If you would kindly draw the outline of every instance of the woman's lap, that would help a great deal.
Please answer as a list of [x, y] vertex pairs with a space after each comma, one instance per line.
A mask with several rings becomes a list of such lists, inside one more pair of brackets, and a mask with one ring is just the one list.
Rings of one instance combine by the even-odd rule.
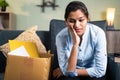
[[54, 80], [105, 80], [105, 77], [97, 78], [93, 78], [84, 76], [78, 77], [70, 77], [62, 76], [59, 78]]

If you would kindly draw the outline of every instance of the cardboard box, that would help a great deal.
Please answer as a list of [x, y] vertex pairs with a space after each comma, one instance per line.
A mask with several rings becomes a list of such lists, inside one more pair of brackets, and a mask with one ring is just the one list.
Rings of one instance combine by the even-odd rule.
[[8, 55], [7, 59], [7, 63], [6, 68], [4, 80], [49, 80], [49, 75], [51, 63], [51, 59], [53, 55], [52, 54], [48, 54], [46, 53], [44, 54], [40, 54], [41, 57], [39, 58], [34, 58], [21, 56], [9, 55]]

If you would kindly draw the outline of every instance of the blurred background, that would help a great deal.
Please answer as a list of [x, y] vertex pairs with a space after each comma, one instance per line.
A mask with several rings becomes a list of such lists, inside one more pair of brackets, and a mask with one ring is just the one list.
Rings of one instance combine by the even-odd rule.
[[[38, 29], [40, 30], [44, 30], [48, 31], [49, 29], [49, 24], [51, 19], [60, 19], [64, 20], [64, 12], [67, 4], [71, 1], [75, 1], [76, 0], [55, 0], [55, 5], [58, 5], [58, 7], [55, 7], [55, 10], [52, 9], [52, 7], [44, 7], [44, 12], [43, 12], [41, 7], [39, 6], [44, 4], [42, 2], [43, 0], [5, 0], [9, 3], [9, 7], [8, 5], [6, 12], [14, 13], [15, 15], [15, 20], [16, 18], [15, 25], [16, 23], [15, 28], [18, 29], [23, 30], [29, 27], [34, 25], [38, 25]], [[77, 1], [81, 1], [85, 3], [89, 11], [90, 15], [90, 19], [91, 21], [100, 20], [106, 20], [106, 12], [107, 8], [114, 8], [116, 9], [115, 12], [114, 25], [115, 29], [120, 29], [120, 8], [119, 6], [120, 0], [77, 0]], [[46, 2], [53, 2], [53, 0], [44, 0]]]

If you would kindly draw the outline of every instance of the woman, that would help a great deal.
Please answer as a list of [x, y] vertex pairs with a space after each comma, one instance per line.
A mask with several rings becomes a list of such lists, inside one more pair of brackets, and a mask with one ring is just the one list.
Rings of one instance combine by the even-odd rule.
[[57, 53], [58, 57], [59, 67], [61, 68], [58, 68], [53, 71], [53, 75], [56, 79], [61, 80], [104, 80], [104, 76], [106, 72], [107, 60], [106, 41], [106, 39], [104, 31], [102, 29], [95, 25], [88, 23], [89, 19], [89, 14], [87, 8], [84, 3], [83, 3], [79, 1], [71, 1], [66, 8], [64, 17], [67, 27], [63, 29], [63, 30], [59, 32], [56, 38]]

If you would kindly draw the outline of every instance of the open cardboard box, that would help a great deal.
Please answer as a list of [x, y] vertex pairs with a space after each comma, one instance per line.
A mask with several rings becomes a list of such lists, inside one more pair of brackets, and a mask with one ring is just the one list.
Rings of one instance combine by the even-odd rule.
[[8, 55], [7, 60], [6, 70], [5, 73], [4, 80], [49, 80], [49, 75], [50, 71], [51, 61], [53, 54], [46, 53], [44, 54], [40, 54], [40, 58], [38, 58], [26, 57], [22, 56]]

